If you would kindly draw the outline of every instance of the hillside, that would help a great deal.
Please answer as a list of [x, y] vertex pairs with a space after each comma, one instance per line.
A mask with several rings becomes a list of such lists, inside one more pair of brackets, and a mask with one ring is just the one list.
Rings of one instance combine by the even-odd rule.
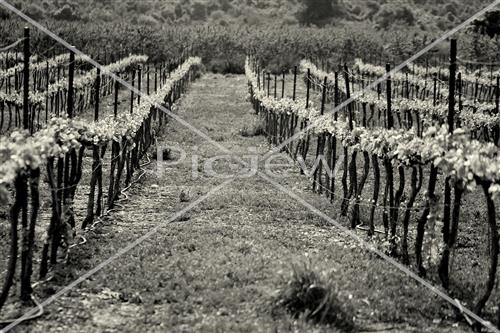
[[53, 18], [62, 20], [111, 21], [126, 19], [133, 23], [160, 24], [184, 24], [200, 22], [210, 22], [225, 25], [234, 23], [239, 24], [259, 25], [272, 23], [291, 25], [300, 23], [322, 25], [364, 21], [372, 23], [380, 29], [385, 29], [402, 25], [413, 26], [419, 30], [447, 29], [459, 23], [491, 2], [487, 0], [473, 0], [465, 2], [454, 0], [411, 0], [407, 1], [387, 0], [220, 0], [150, 0], [146, 1], [80, 0], [11, 0], [17, 5], [34, 18], [41, 19]]

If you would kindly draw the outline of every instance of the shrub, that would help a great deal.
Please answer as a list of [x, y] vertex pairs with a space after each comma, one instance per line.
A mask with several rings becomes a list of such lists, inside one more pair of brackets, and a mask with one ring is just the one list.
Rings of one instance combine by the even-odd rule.
[[77, 20], [79, 19], [78, 15], [74, 12], [74, 9], [67, 4], [62, 7], [63, 8], [58, 9], [54, 12], [53, 17], [58, 20], [63, 20], [70, 21]]
[[154, 26], [158, 25], [158, 21], [152, 17], [148, 15], [145, 15], [141, 14], [137, 19], [137, 23], [143, 25], [150, 26]]
[[175, 12], [173, 10], [166, 8], [164, 8], [161, 12], [161, 16], [165, 19], [170, 19], [172, 22], [176, 17]]
[[30, 4], [26, 7], [25, 12], [26, 14], [32, 18], [36, 20], [39, 20], [44, 18], [46, 13], [45, 14], [45, 10], [41, 7], [35, 4]]
[[192, 4], [191, 17], [192, 19], [202, 21], [200, 20], [205, 20], [207, 16], [207, 10], [205, 4], [201, 2], [195, 2]]

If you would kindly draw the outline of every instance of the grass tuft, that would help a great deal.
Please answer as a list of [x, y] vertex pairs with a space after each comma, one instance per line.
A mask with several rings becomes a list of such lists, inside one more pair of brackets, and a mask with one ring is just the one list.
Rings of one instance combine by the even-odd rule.
[[335, 286], [331, 281], [327, 281], [311, 268], [310, 264], [305, 263], [302, 265], [294, 265], [292, 274], [284, 287], [279, 291], [277, 305], [278, 306], [285, 309], [295, 318], [303, 318], [316, 324], [331, 325], [345, 332], [352, 332], [355, 328], [353, 320], [353, 311], [347, 304], [343, 303], [339, 300]]
[[240, 131], [240, 135], [243, 137], [252, 137], [257, 136], [264, 135], [265, 131], [264, 130], [264, 125], [262, 121], [256, 121], [249, 125], [245, 125]]

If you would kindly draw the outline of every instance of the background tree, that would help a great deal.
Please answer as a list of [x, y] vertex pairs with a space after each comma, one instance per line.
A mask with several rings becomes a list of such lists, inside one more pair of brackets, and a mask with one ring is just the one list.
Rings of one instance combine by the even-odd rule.
[[297, 18], [300, 24], [309, 25], [313, 24], [318, 26], [323, 25], [329, 21], [333, 17], [340, 17], [343, 12], [337, 0], [332, 1], [330, 0], [300, 0], [302, 7], [297, 14]]
[[402, 5], [401, 3], [391, 4], [393, 3], [389, 3], [382, 5], [379, 11], [375, 16], [374, 19], [378, 24], [380, 28], [386, 29], [395, 24], [400, 24], [406, 26], [412, 26], [415, 24], [416, 20], [414, 13], [414, 9], [406, 5]]
[[476, 20], [474, 23], [475, 30], [481, 34], [485, 34], [492, 38], [495, 36], [500, 35], [500, 11], [497, 10], [486, 13], [485, 18], [481, 20]]

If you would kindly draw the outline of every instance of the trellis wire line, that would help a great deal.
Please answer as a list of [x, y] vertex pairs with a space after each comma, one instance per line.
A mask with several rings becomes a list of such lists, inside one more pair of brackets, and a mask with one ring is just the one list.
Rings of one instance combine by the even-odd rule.
[[26, 39], [23, 37], [10, 44], [0, 48], [0, 52], [5, 52], [15, 47], [20, 43]]
[[[458, 57], [457, 56], [457, 61], [462, 63], [469, 64], [475, 64], [489, 66], [493, 66], [500, 65], [500, 62], [483, 62], [466, 59], [465, 59]], [[490, 69], [485, 69], [485, 71], [488, 71]]]

